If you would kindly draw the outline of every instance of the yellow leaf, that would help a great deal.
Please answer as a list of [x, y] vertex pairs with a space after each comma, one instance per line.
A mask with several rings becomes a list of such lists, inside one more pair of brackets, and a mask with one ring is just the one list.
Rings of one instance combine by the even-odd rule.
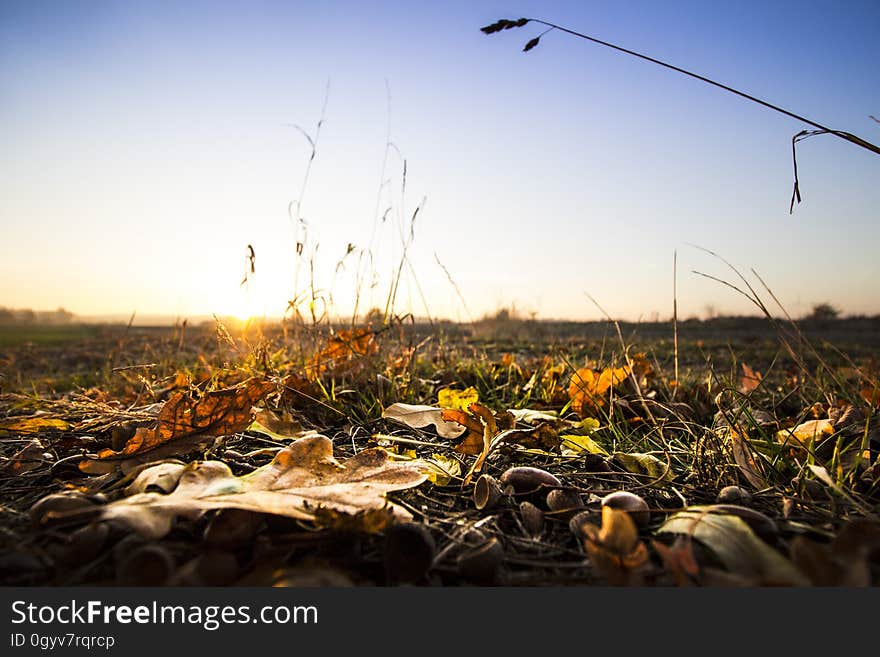
[[426, 459], [422, 459], [418, 462], [425, 463], [427, 467], [425, 471], [429, 480], [436, 485], [441, 486], [446, 486], [454, 478], [460, 477], [461, 473], [461, 463], [456, 459], [441, 453], [433, 453]]
[[562, 445], [565, 450], [576, 453], [588, 452], [588, 453], [608, 456], [608, 452], [592, 439], [588, 436], [566, 434], [561, 436]]
[[663, 481], [672, 481], [675, 476], [671, 469], [667, 467], [666, 462], [662, 461], [652, 454], [642, 453], [625, 453], [617, 452], [613, 455], [615, 460], [621, 464], [627, 471], [636, 474], [644, 474], [656, 479]]
[[822, 420], [811, 420], [803, 423], [792, 429], [785, 429], [777, 432], [777, 440], [781, 443], [798, 443], [803, 446], [807, 447], [816, 440], [834, 434], [834, 427], [830, 420], [824, 419]]
[[605, 396], [611, 388], [617, 385], [630, 375], [630, 369], [628, 365], [620, 368], [607, 368], [597, 372], [590, 368], [579, 369], [571, 378], [568, 391], [572, 404], [572, 409], [581, 416], [586, 411], [604, 406]]
[[38, 416], [18, 417], [8, 418], [0, 422], [0, 430], [25, 434], [36, 433], [49, 430], [63, 431], [69, 429], [69, 423], [59, 419], [50, 418]]
[[470, 405], [479, 401], [479, 394], [473, 387], [469, 387], [462, 391], [450, 388], [443, 389], [438, 392], [438, 405], [443, 408], [467, 411]]
[[633, 552], [639, 543], [638, 529], [635, 523], [627, 512], [615, 509], [610, 506], [602, 506], [602, 525], [597, 537], [599, 542], [607, 549], [620, 555], [627, 555]]

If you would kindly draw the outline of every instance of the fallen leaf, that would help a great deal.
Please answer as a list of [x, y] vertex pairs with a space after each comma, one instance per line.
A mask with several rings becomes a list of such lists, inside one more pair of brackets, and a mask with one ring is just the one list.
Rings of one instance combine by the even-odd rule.
[[690, 536], [710, 549], [728, 570], [739, 576], [752, 577], [764, 585], [779, 585], [802, 586], [810, 584], [807, 578], [786, 558], [758, 537], [744, 520], [736, 515], [713, 512], [712, 506], [694, 507], [678, 512], [671, 517], [658, 529], [658, 533], [670, 533]]
[[741, 365], [743, 374], [740, 380], [740, 385], [739, 390], [744, 394], [750, 393], [759, 387], [763, 378], [761, 372], [753, 371], [749, 365], [744, 362]]
[[818, 420], [810, 420], [798, 425], [792, 429], [784, 429], [777, 432], [777, 439], [780, 443], [787, 444], [795, 444], [808, 448], [817, 440], [833, 434], [835, 430], [831, 421], [827, 419], [822, 419]]
[[591, 438], [589, 436], [581, 435], [565, 434], [559, 437], [562, 441], [563, 453], [579, 454], [585, 452], [604, 456], [608, 456], [608, 452]]
[[612, 585], [635, 585], [641, 583], [641, 568], [647, 563], [649, 556], [646, 546], [639, 538], [637, 526], [627, 512], [604, 506], [602, 510], [602, 524], [601, 528], [589, 523], [582, 525], [580, 529], [583, 535], [583, 544], [593, 564]]
[[134, 495], [140, 493], [152, 492], [171, 493], [176, 487], [187, 465], [179, 461], [174, 462], [166, 462], [153, 465], [139, 473], [131, 484], [125, 488], [126, 495]]
[[471, 403], [478, 403], [479, 399], [479, 395], [475, 388], [469, 387], [462, 391], [450, 388], [441, 389], [438, 393], [438, 404], [441, 408], [450, 409], [456, 409], [466, 411]]
[[829, 587], [833, 586], [862, 587], [870, 586], [871, 580], [869, 563], [866, 555], [846, 555], [848, 558], [839, 558], [843, 555], [835, 554], [830, 546], [821, 545], [802, 536], [796, 536], [792, 541], [790, 547], [790, 553], [792, 561], [810, 580], [814, 586]]
[[588, 368], [579, 369], [571, 378], [568, 390], [572, 405], [572, 410], [583, 417], [587, 412], [599, 408], [605, 404], [605, 395], [609, 390], [627, 378], [630, 374], [629, 365], [619, 368], [607, 368], [598, 372]]
[[[455, 450], [466, 455], [477, 455], [482, 453], [487, 446], [485, 438], [485, 423], [476, 412], [471, 413], [455, 409], [444, 409], [441, 414], [442, 420], [455, 423], [465, 428], [466, 433], [459, 435], [460, 439], [455, 443]], [[473, 406], [483, 409], [487, 408], [477, 404]], [[497, 424], [492, 418], [492, 424], [497, 428]], [[487, 416], [491, 416], [490, 410]], [[490, 441], [492, 436], [489, 436]]]
[[766, 482], [761, 472], [760, 467], [755, 458], [748, 442], [747, 436], [734, 429], [728, 432], [732, 454], [737, 465], [741, 473], [750, 484], [756, 489], [761, 490], [766, 486]]
[[693, 553], [692, 541], [686, 536], [677, 536], [673, 544], [669, 546], [652, 539], [652, 545], [660, 557], [667, 572], [672, 575], [678, 587], [689, 587], [694, 585], [695, 579], [698, 575], [700, 570]]
[[86, 459], [80, 462], [80, 469], [89, 473], [93, 460], [104, 461], [125, 460], [137, 455], [142, 455], [175, 440], [191, 436], [222, 436], [242, 431], [253, 422], [252, 406], [277, 387], [270, 381], [253, 378], [231, 388], [208, 392], [197, 399], [192, 399], [188, 394], [181, 392], [173, 394], [160, 410], [156, 426], [138, 428], [133, 437], [128, 440], [122, 450], [105, 449], [99, 452], [96, 459]]
[[39, 468], [47, 461], [43, 455], [46, 449], [38, 439], [32, 439], [20, 450], [8, 459], [3, 459], [0, 463], [0, 472], [13, 476], [21, 475]]
[[473, 415], [479, 417], [483, 424], [483, 447], [476, 460], [469, 470], [464, 479], [462, 485], [465, 486], [469, 484], [474, 474], [480, 472], [491, 449], [492, 440], [499, 432], [497, 423], [491, 409], [479, 404], [475, 403], [469, 406], [469, 409]]
[[69, 423], [63, 420], [37, 415], [34, 416], [6, 418], [0, 422], [0, 430], [22, 434], [27, 434], [38, 433], [46, 431], [64, 431], [69, 429]]
[[477, 459], [463, 479], [463, 486], [469, 484], [474, 474], [481, 471], [492, 447], [501, 443], [507, 434], [512, 434], [518, 430], [507, 429], [502, 433], [501, 428], [510, 426], [514, 423], [513, 416], [506, 412], [501, 412], [496, 416], [489, 408], [477, 403], [469, 405], [469, 413], [454, 409], [445, 409], [442, 414], [443, 419], [459, 423], [467, 429], [467, 434], [453, 447], [456, 451], [469, 455], [477, 455]]
[[[338, 527], [341, 523], [340, 516], [356, 516], [363, 513], [361, 520], [351, 520], [365, 531], [379, 524], [371, 512], [388, 509], [390, 521], [408, 521], [412, 515], [403, 508], [388, 501], [385, 493], [418, 486], [428, 478], [422, 469], [409, 464], [392, 462], [383, 449], [367, 449], [340, 463], [333, 457], [332, 442], [325, 436], [317, 435], [304, 438], [279, 451], [273, 461], [244, 476], [235, 477], [226, 463], [215, 461], [195, 462], [177, 469], [162, 464], [161, 469], [147, 468], [137, 476], [131, 490], [143, 491], [104, 505], [100, 510], [101, 519], [116, 521], [151, 539], [160, 538], [169, 532], [176, 517], [195, 518], [207, 510], [229, 508], [283, 516], [320, 523], [322, 518]], [[173, 488], [170, 493], [153, 492], [148, 482], [160, 483], [159, 489]]]
[[507, 412], [511, 414], [516, 422], [521, 422], [527, 424], [534, 424], [540, 422], [554, 422], [558, 420], [558, 414], [554, 411], [541, 411], [529, 409], [508, 409]]
[[349, 371], [358, 365], [364, 357], [378, 353], [379, 347], [375, 334], [370, 327], [341, 330], [328, 337], [326, 346], [314, 357], [309, 373], [310, 378], [316, 379], [326, 372], [331, 370], [339, 372], [344, 371]]
[[654, 455], [645, 453], [629, 453], [615, 452], [612, 456], [624, 469], [634, 474], [638, 474], [647, 475], [654, 479], [665, 482], [670, 482], [674, 480], [675, 476], [671, 469], [666, 462], [662, 461]]
[[558, 450], [561, 439], [556, 429], [550, 423], [543, 423], [537, 426], [527, 429], [512, 429], [501, 432], [495, 436], [495, 440], [499, 443], [514, 444], [519, 445], [527, 449], [533, 449], [542, 450], [546, 452], [552, 452]]
[[880, 386], [867, 386], [860, 389], [860, 395], [864, 401], [875, 408], [880, 408]]
[[276, 440], [283, 441], [295, 440], [303, 435], [304, 431], [302, 425], [297, 421], [290, 417], [280, 417], [275, 413], [267, 409], [260, 409], [255, 411], [254, 416], [254, 420], [247, 428], [248, 431], [258, 432]]
[[428, 480], [438, 486], [445, 486], [449, 484], [451, 480], [461, 476], [461, 463], [456, 459], [441, 453], [432, 453], [429, 457], [416, 459], [415, 464], [422, 467], [428, 478]]
[[423, 428], [429, 426], [434, 426], [439, 436], [450, 439], [454, 439], [463, 435], [468, 429], [455, 420], [447, 420], [442, 417], [444, 409], [437, 407], [422, 405], [415, 405], [400, 403], [394, 403], [386, 408], [383, 412], [382, 417], [398, 422], [412, 428]]

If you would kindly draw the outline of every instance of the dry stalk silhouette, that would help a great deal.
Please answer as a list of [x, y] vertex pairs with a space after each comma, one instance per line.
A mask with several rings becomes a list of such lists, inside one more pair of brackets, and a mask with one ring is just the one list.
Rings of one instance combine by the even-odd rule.
[[561, 26], [540, 19], [524, 18], [516, 20], [502, 19], [481, 28], [482, 32], [489, 35], [505, 30], [522, 27], [531, 22], [547, 27], [542, 33], [528, 41], [522, 50], [527, 53], [538, 45], [542, 36], [553, 30], [557, 30], [653, 63], [696, 79], [742, 97], [748, 100], [812, 126], [813, 130], [803, 130], [792, 136], [792, 150], [794, 177], [794, 183], [790, 207], [790, 215], [793, 211], [795, 202], [800, 203], [801, 199], [797, 170], [796, 149], [797, 142], [810, 137], [823, 134], [830, 134], [880, 155], [880, 147], [848, 132], [833, 129], [734, 88], [693, 72], [654, 58]]

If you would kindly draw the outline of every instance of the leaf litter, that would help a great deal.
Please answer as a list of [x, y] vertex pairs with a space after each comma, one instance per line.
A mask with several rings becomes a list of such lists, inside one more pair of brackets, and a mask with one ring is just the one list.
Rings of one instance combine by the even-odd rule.
[[[417, 358], [416, 335], [394, 339], [371, 329], [345, 328], [312, 340], [315, 351], [286, 349], [281, 334], [244, 349], [229, 330], [211, 348], [204, 340], [185, 357], [167, 358], [148, 378], [131, 376], [136, 366], [126, 366], [94, 388], [35, 394], [4, 390], [0, 412], [0, 487], [7, 519], [0, 568], [4, 582], [102, 584], [130, 581], [145, 563], [161, 564], [156, 583], [290, 584], [311, 576], [350, 583], [483, 584], [582, 584], [710, 586], [876, 585], [880, 532], [877, 515], [880, 439], [870, 369], [856, 369], [852, 389], [820, 389], [812, 396], [795, 387], [799, 406], [784, 394], [793, 370], [733, 363], [727, 378], [669, 378], [660, 360], [635, 352], [624, 366], [604, 365], [600, 352], [584, 344], [587, 367], [576, 367], [572, 356], [546, 356], [537, 340], [526, 353], [490, 346], [473, 362], [448, 344]], [[418, 569], [408, 564], [401, 545], [421, 553]], [[462, 360], [450, 370], [437, 369], [451, 354]], [[738, 504], [714, 503], [722, 488]], [[750, 364], [765, 364], [759, 353], [750, 355]]]

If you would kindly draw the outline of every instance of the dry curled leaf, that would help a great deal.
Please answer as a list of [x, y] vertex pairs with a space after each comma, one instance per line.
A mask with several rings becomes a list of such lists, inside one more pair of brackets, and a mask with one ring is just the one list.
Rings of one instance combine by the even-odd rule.
[[780, 443], [798, 446], [808, 447], [818, 440], [831, 435], [835, 432], [835, 428], [832, 422], [828, 419], [820, 419], [806, 421], [791, 429], [784, 429], [777, 432], [777, 439]]
[[683, 587], [693, 586], [700, 571], [699, 566], [693, 553], [693, 547], [691, 539], [686, 536], [677, 536], [672, 545], [668, 546], [652, 539], [652, 545], [662, 561], [665, 569], [673, 578], [678, 586]]
[[731, 573], [762, 585], [779, 585], [802, 586], [810, 583], [794, 564], [758, 537], [747, 523], [739, 516], [724, 512], [722, 506], [692, 507], [674, 514], [658, 529], [658, 533], [673, 533], [691, 537], [710, 549]]
[[448, 420], [443, 418], [444, 409], [432, 406], [407, 404], [403, 403], [394, 403], [384, 409], [382, 417], [405, 425], [411, 428], [422, 428], [433, 425], [440, 437], [454, 439], [460, 437], [468, 430], [463, 424], [453, 420]]
[[667, 463], [652, 454], [644, 453], [631, 453], [615, 452], [612, 456], [616, 462], [629, 472], [648, 476], [660, 482], [670, 482], [674, 480], [675, 475]]
[[553, 452], [558, 450], [562, 439], [554, 426], [545, 422], [528, 429], [512, 429], [503, 432], [496, 437], [504, 443], [509, 444], [515, 444], [528, 449], [537, 449], [546, 452]]
[[124, 461], [157, 449], [172, 441], [193, 436], [222, 436], [242, 431], [250, 425], [254, 418], [252, 406], [276, 388], [275, 384], [266, 380], [253, 378], [233, 387], [209, 392], [196, 399], [183, 392], [176, 393], [161, 407], [155, 427], [139, 427], [133, 436], [126, 443], [121, 451], [106, 449], [99, 452], [96, 459], [84, 459], [80, 464], [80, 469], [85, 472], [94, 473], [105, 470], [101, 464], [94, 461]]
[[[454, 409], [444, 409], [440, 415], [444, 421], [456, 423], [467, 430], [456, 443], [455, 450], [460, 453], [467, 455], [478, 455], [488, 448], [490, 439], [498, 433], [497, 424], [490, 410], [486, 407], [479, 404], [473, 404], [470, 412]], [[488, 438], [485, 429], [488, 423], [490, 428]]]
[[332, 370], [338, 372], [349, 371], [358, 366], [364, 357], [378, 353], [379, 347], [374, 331], [369, 327], [353, 329], [341, 330], [328, 337], [326, 346], [314, 357], [312, 366], [309, 371], [310, 378], [316, 379], [326, 372]]
[[756, 460], [749, 444], [747, 435], [732, 428], [728, 433], [730, 442], [730, 448], [735, 461], [743, 477], [755, 488], [760, 490], [766, 486], [766, 482], [761, 472], [760, 466]]
[[747, 394], [757, 389], [760, 385], [763, 378], [761, 372], [756, 372], [747, 364], [744, 362], [740, 364], [743, 374], [740, 380], [740, 384], [739, 389], [743, 394]]
[[[326, 522], [335, 527], [358, 527], [360, 531], [369, 531], [392, 522], [411, 520], [411, 514], [403, 508], [388, 501], [385, 493], [418, 486], [428, 478], [423, 469], [406, 463], [394, 463], [382, 449], [367, 449], [340, 463], [333, 456], [332, 442], [323, 435], [305, 437], [279, 451], [272, 462], [244, 476], [235, 477], [226, 463], [215, 461], [198, 462], [174, 468], [164, 464], [143, 470], [129, 489], [138, 492], [100, 507], [100, 518], [120, 523], [148, 538], [155, 539], [166, 535], [177, 517], [194, 518], [211, 509], [235, 509], [283, 516], [319, 523]], [[171, 492], [156, 492], [157, 488]]]
[[29, 442], [9, 459], [0, 459], [0, 473], [6, 474], [12, 476], [21, 475], [39, 468], [47, 461], [44, 455], [46, 449], [39, 439], [34, 438]]
[[636, 585], [642, 582], [641, 569], [647, 562], [649, 557], [647, 547], [639, 538], [637, 527], [629, 513], [606, 506], [602, 507], [602, 528], [586, 523], [580, 527], [584, 546], [593, 564], [612, 585]]
[[631, 371], [629, 365], [619, 368], [606, 368], [600, 371], [596, 371], [590, 368], [579, 369], [571, 378], [568, 391], [571, 402], [572, 410], [582, 416], [605, 405], [606, 401], [605, 397], [609, 390], [627, 378]]
[[70, 428], [69, 422], [56, 418], [47, 417], [43, 415], [32, 415], [34, 416], [20, 417], [16, 416], [0, 420], [0, 432], [6, 432], [22, 434], [30, 434], [48, 431], [64, 431]]
[[515, 422], [514, 415], [506, 410], [495, 414], [487, 407], [477, 403], [471, 403], [468, 409], [469, 413], [455, 409], [447, 409], [442, 412], [443, 420], [452, 421], [464, 426], [467, 430], [463, 438], [459, 439], [454, 449], [460, 453], [468, 455], [477, 455], [477, 459], [463, 479], [463, 485], [469, 484], [475, 474], [481, 471], [492, 448], [504, 441], [506, 436], [521, 433], [525, 436], [530, 435], [528, 430], [520, 432], [511, 428]]

